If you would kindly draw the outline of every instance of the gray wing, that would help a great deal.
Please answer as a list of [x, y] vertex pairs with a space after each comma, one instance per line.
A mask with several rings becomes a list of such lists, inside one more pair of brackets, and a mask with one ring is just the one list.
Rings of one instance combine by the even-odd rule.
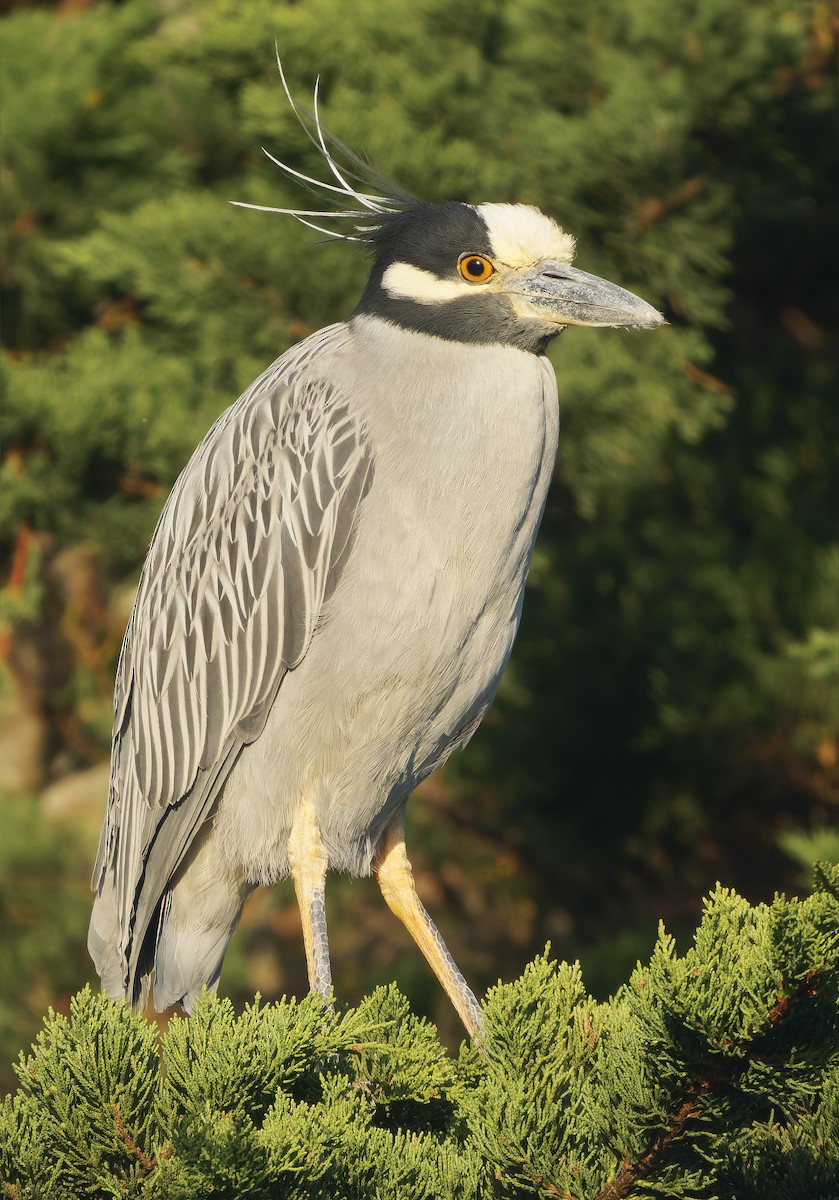
[[339, 325], [312, 336], [278, 360], [213, 426], [177, 481], [154, 534], [120, 656], [115, 689], [115, 718], [108, 808], [92, 883], [98, 894], [88, 943], [107, 991], [138, 1002], [146, 936], [173, 877], [243, 747], [260, 735], [285, 673], [299, 664], [312, 637], [324, 599], [335, 584], [370, 472], [370, 456], [344, 395], [318, 368], [318, 356], [343, 336]]

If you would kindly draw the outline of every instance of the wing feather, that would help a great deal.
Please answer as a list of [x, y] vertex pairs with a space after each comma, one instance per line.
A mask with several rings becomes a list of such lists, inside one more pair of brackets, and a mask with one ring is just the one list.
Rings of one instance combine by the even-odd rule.
[[370, 453], [348, 402], [318, 366], [348, 335], [345, 326], [333, 326], [287, 352], [213, 425], [176, 483], [151, 544], [117, 668], [111, 790], [93, 883], [102, 900], [117, 908], [101, 916], [96, 929], [116, 928], [109, 950], [91, 925], [91, 949], [96, 944], [97, 968], [103, 978], [123, 980], [123, 990], [132, 1001], [142, 993], [138, 976], [149, 969], [145, 946], [159, 904], [243, 746], [260, 735], [285, 673], [300, 663], [314, 633], [325, 597], [338, 579], [337, 563], [351, 539], [357, 511], [370, 475]]

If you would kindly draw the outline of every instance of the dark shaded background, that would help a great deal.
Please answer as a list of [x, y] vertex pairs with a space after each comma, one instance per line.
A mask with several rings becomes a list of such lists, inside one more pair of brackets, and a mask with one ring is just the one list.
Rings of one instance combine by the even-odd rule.
[[[535, 202], [578, 237], [578, 264], [636, 290], [664, 310], [672, 324], [656, 335], [570, 329], [550, 352], [560, 378], [563, 430], [557, 473], [531, 575], [521, 634], [497, 702], [472, 744], [420, 790], [408, 811], [419, 888], [475, 987], [514, 976], [547, 939], [562, 958], [580, 956], [589, 988], [604, 996], [650, 948], [659, 917], [677, 932], [695, 926], [703, 893], [719, 878], [755, 901], [804, 885], [803, 863], [837, 855], [839, 476], [836, 364], [839, 347], [839, 120], [836, 19], [825, 4], [591, 0], [585, 7], [540, 0], [422, 3], [130, 0], [122, 4], [19, 5], [4, 19], [3, 260], [2, 673], [0, 755], [0, 1061], [29, 1042], [48, 1003], [61, 1007], [92, 972], [84, 948], [90, 897], [86, 887], [106, 795], [112, 673], [145, 548], [169, 486], [212, 419], [287, 345], [351, 309], [364, 281], [364, 259], [340, 246], [320, 245], [288, 219], [230, 209], [228, 199], [295, 205], [300, 197], [258, 151], [262, 145], [305, 172], [321, 168], [284, 102], [273, 61], [274, 37], [301, 98], [319, 72], [325, 118], [347, 143], [366, 148], [382, 169], [425, 198]], [[441, 991], [370, 881], [334, 880], [327, 898], [337, 994], [347, 1001], [391, 977], [454, 1039], [459, 1033]], [[305, 989], [303, 947], [290, 884], [253, 897], [229, 953], [221, 987], [237, 998]]]

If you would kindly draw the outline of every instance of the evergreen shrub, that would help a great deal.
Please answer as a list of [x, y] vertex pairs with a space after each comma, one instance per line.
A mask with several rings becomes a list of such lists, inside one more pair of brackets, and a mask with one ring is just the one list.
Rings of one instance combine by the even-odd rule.
[[239, 1017], [228, 1000], [204, 994], [190, 1018], [173, 1017], [163, 1036], [141, 1016], [87, 988], [74, 997], [70, 1019], [50, 1012], [29, 1057], [19, 1056], [17, 1093], [0, 1108], [0, 1171], [10, 1200], [120, 1196], [170, 1200], [205, 1197], [317, 1198], [321, 1200], [480, 1200], [491, 1197], [608, 1200], [641, 1196], [694, 1200], [837, 1200], [839, 1179], [839, 868], [819, 864], [814, 895], [753, 906], [723, 886], [710, 895], [692, 945], [682, 956], [662, 925], [652, 956], [608, 1002], [598, 1004], [587, 994], [579, 967], [538, 956], [517, 981], [492, 988], [484, 1001], [484, 1037], [451, 1057], [428, 1022], [413, 1015], [395, 985], [380, 987], [356, 1008], [331, 1007], [318, 997], [248, 1005]]

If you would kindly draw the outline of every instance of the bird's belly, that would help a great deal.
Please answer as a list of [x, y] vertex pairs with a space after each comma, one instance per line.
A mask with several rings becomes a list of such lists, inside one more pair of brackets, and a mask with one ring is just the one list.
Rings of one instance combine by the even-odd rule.
[[[286, 847], [293, 814], [302, 795], [315, 802], [331, 867], [366, 874], [382, 828], [410, 791], [474, 731], [495, 693], [518, 627], [523, 586], [555, 454], [555, 433], [541, 404], [516, 456], [504, 443], [481, 447], [481, 481], [464, 472], [462, 456], [429, 450], [429, 473], [423, 484], [400, 482], [398, 471], [380, 460], [370, 493], [364, 501], [350, 558], [300, 666], [286, 676], [262, 736], [245, 751], [231, 774], [217, 817], [228, 847], [237, 846], [242, 868], [254, 879], [275, 879], [287, 873]], [[242, 806], [247, 810], [247, 823], [235, 819]]]
[[[512, 556], [490, 599], [458, 596], [451, 580], [419, 572], [405, 572], [398, 580], [379, 573], [374, 591], [336, 590], [333, 614], [328, 615], [302, 665], [287, 676], [262, 736], [245, 751], [230, 778], [224, 799], [247, 793], [247, 832], [242, 824], [224, 844], [237, 847], [250, 877], [272, 879], [287, 873], [286, 850], [292, 817], [300, 795], [311, 795], [316, 803], [331, 867], [365, 874], [383, 825], [412, 789], [473, 733], [493, 697], [516, 634], [527, 556], [520, 553]], [[422, 608], [410, 603], [410, 596], [424, 601]], [[229, 811], [234, 821], [239, 803]]]
[[[335, 622], [334, 639], [337, 646], [353, 647], [359, 656], [337, 664], [334, 676], [340, 697], [340, 722], [354, 761], [342, 771], [338, 791], [350, 790], [334, 811], [356, 810], [364, 823], [386, 802], [397, 803], [470, 735], [494, 695], [518, 626], [521, 595], [530, 547], [510, 543], [503, 554], [496, 551], [482, 562], [473, 556], [445, 571], [402, 560], [397, 578], [382, 569], [373, 589], [365, 589]], [[363, 686], [354, 685], [360, 660], [365, 665]]]

